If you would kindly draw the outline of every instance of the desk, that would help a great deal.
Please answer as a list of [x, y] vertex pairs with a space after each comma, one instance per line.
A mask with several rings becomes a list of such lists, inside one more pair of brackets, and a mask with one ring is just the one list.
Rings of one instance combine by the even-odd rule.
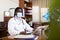
[[[7, 35], [6, 37], [3, 37], [2, 40], [21, 40], [16, 38], [15, 39], [11, 38], [10, 37], [9, 39]], [[37, 40], [47, 40], [43, 37], [45, 36], [39, 36]]]
[[10, 37], [9, 39], [7, 35], [6, 37], [2, 37], [2, 40], [15, 40], [11, 38]]
[[11, 36], [3, 37], [2, 40], [34, 40], [34, 35], [19, 35], [15, 36]]
[[[20, 38], [24, 36], [21, 36], [19, 37], [19, 35], [18, 36], [8, 36], [8, 37], [2, 38], [2, 40], [19, 40], [24, 38]], [[43, 31], [41, 30], [42, 31], [42, 34], [40, 35], [39, 36], [37, 40], [46, 40], [46, 37], [44, 33], [45, 30]], [[10, 37], [8, 38], [8, 37]], [[26, 36], [26, 35], [25, 35]], [[33, 37], [33, 36], [32, 37]], [[26, 37], [25, 38], [26, 38]], [[29, 39], [28, 39], [29, 40]], [[30, 39], [31, 40], [31, 39]]]

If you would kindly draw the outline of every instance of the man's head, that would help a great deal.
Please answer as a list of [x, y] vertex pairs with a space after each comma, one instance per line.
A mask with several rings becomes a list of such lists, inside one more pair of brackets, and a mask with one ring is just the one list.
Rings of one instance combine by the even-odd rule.
[[21, 17], [22, 17], [23, 9], [19, 7], [18, 7], [15, 9], [14, 16]]

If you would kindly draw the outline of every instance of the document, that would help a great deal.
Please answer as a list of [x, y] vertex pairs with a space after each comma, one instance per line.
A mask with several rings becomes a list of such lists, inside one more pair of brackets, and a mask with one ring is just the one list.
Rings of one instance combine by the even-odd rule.
[[8, 38], [34, 38], [34, 35], [16, 35], [14, 36], [8, 36]]

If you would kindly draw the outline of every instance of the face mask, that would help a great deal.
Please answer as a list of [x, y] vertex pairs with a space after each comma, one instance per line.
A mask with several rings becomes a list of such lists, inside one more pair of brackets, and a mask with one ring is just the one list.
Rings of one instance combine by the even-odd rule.
[[22, 17], [22, 13], [17, 13], [17, 17], [20, 18]]

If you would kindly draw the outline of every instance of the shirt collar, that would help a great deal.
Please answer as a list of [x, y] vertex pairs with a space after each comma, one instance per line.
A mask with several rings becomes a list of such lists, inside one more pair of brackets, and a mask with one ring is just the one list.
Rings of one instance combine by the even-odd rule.
[[19, 25], [22, 21], [22, 17], [21, 19], [16, 18], [18, 17], [16, 16], [15, 15], [14, 19]]

